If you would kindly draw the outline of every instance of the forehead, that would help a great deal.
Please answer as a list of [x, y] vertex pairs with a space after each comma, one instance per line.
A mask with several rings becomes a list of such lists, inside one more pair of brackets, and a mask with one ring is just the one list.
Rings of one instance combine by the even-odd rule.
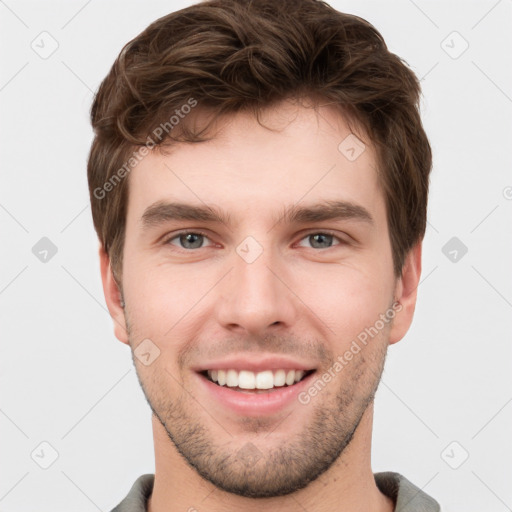
[[199, 143], [177, 143], [163, 151], [153, 150], [136, 165], [130, 174], [128, 222], [140, 222], [146, 209], [155, 203], [174, 202], [220, 206], [232, 216], [252, 215], [261, 218], [268, 214], [268, 221], [274, 221], [283, 209], [295, 205], [342, 200], [374, 212], [373, 218], [382, 214], [383, 200], [377, 177], [377, 164], [374, 150], [362, 134], [353, 132], [339, 111], [329, 107], [306, 107], [284, 102], [263, 112], [259, 123], [253, 113], [241, 112], [220, 118], [214, 129], [212, 140]]

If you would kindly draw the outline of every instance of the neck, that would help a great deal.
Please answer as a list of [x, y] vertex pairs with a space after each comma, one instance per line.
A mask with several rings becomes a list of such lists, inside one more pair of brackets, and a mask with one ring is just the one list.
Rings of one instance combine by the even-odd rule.
[[247, 498], [228, 493], [216, 487], [204, 479], [188, 464], [178, 452], [160, 422], [152, 416], [155, 452], [155, 480], [152, 494], [148, 502], [148, 512], [167, 512], [172, 504], [172, 510], [211, 512], [251, 511], [266, 512], [278, 509], [283, 512], [296, 511], [299, 503], [301, 508], [310, 512], [324, 512], [336, 510], [391, 512], [395, 509], [392, 500], [381, 493], [376, 486], [370, 464], [371, 454], [371, 436], [373, 413], [373, 405], [370, 405], [364, 414], [351, 442], [333, 465], [316, 480], [297, 492], [282, 497], [254, 499]]

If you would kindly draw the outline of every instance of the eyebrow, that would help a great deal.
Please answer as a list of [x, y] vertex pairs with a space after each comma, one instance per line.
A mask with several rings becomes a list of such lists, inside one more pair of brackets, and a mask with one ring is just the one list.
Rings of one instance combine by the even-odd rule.
[[[292, 205], [284, 208], [280, 216], [275, 221], [273, 225], [280, 223], [296, 224], [318, 222], [332, 220], [357, 220], [373, 225], [373, 218], [367, 209], [360, 205], [348, 201], [332, 200], [307, 206]], [[197, 221], [230, 225], [232, 218], [230, 214], [214, 206], [202, 205], [195, 205], [177, 202], [167, 202], [159, 201], [146, 208], [141, 218], [143, 228], [148, 229], [172, 221]]]

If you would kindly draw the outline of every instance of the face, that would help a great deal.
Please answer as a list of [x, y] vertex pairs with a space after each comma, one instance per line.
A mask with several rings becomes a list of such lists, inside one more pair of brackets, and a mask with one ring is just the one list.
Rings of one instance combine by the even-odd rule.
[[138, 377], [150, 406], [178, 452], [204, 478], [226, 491], [252, 498], [285, 495], [303, 487], [327, 470], [344, 453], [372, 399], [379, 381], [388, 344], [404, 335], [398, 312], [391, 307], [403, 288], [393, 275], [393, 264], [383, 194], [377, 179], [375, 155], [370, 145], [354, 160], [351, 150], [340, 144], [351, 132], [339, 113], [322, 106], [316, 110], [284, 102], [262, 116], [263, 127], [247, 112], [229, 117], [210, 142], [176, 145], [165, 154], [153, 151], [136, 166], [129, 177], [129, 194], [122, 282], [125, 311], [110, 305], [118, 320], [117, 337], [132, 346]]

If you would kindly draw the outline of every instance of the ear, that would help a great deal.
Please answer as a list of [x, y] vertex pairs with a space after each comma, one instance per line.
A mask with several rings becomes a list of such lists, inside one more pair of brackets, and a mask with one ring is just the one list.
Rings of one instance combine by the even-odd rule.
[[101, 274], [103, 289], [106, 302], [109, 312], [114, 322], [114, 333], [117, 339], [126, 344], [129, 344], [124, 310], [121, 304], [121, 294], [113, 274], [110, 262], [110, 258], [100, 243], [99, 253]]
[[402, 274], [397, 281], [395, 291], [395, 300], [401, 304], [401, 309], [397, 310], [391, 329], [390, 334], [389, 344], [393, 344], [401, 340], [407, 332], [412, 322], [417, 298], [417, 290], [421, 273], [421, 264], [422, 242], [420, 241], [410, 250], [406, 256], [402, 270]]

